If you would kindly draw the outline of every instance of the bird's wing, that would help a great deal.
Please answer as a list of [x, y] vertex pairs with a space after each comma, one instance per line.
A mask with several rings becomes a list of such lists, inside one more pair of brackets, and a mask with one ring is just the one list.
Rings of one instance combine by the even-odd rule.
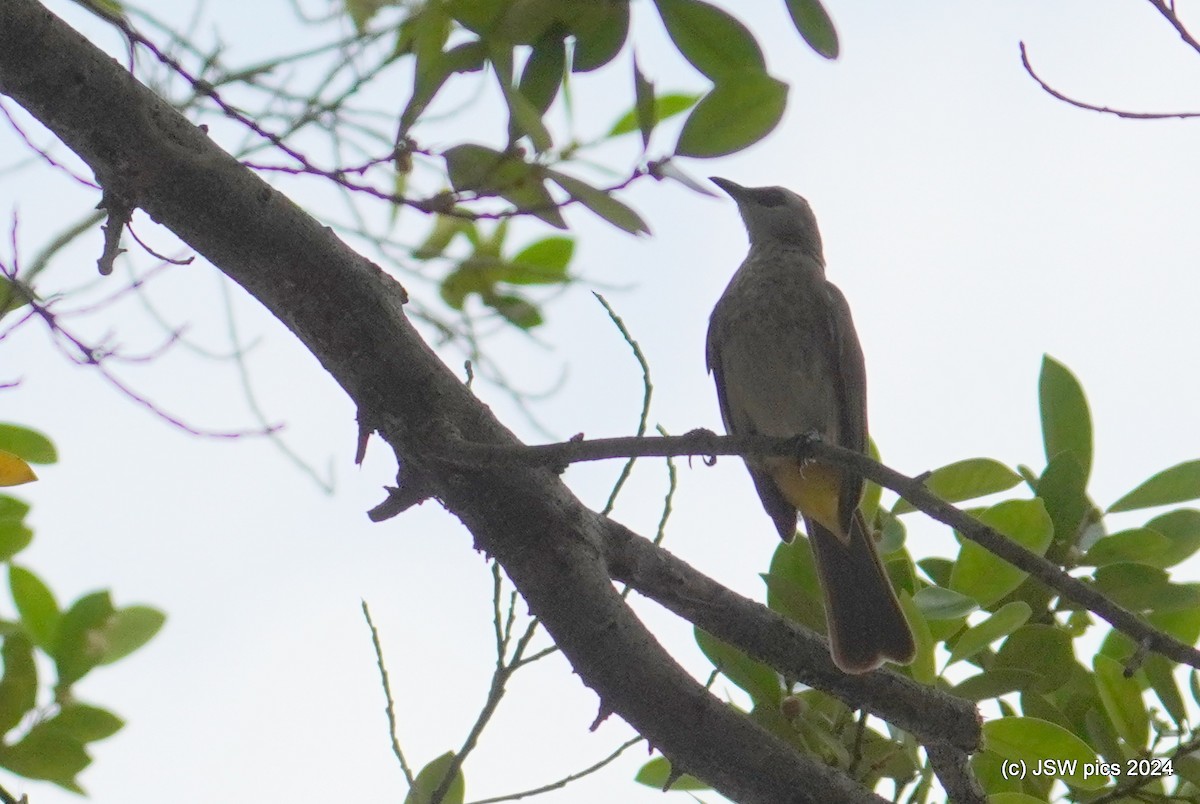
[[[825, 290], [828, 300], [829, 324], [838, 385], [837, 393], [840, 401], [839, 446], [866, 454], [868, 450], [868, 440], [865, 360], [853, 324], [850, 308], [843, 294], [832, 283], [826, 283]], [[863, 481], [859, 477], [856, 482], [845, 484], [840, 502], [840, 513], [843, 520], [848, 523], [861, 498]]]
[[[727, 434], [754, 434], [756, 430], [746, 416], [735, 416], [731, 409], [722, 362], [720, 329], [722, 325], [721, 308], [719, 302], [710, 320], [706, 343], [706, 362], [709, 372], [713, 374], [722, 418]], [[782, 540], [790, 543], [795, 535], [797, 510], [785, 497], [770, 475], [747, 460], [746, 465], [765, 510], [773, 521]]]

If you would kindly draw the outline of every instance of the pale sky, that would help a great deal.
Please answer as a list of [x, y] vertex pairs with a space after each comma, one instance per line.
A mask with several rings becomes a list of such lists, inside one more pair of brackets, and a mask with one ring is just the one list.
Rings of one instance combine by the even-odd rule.
[[[1036, 380], [1043, 352], [1070, 366], [1087, 390], [1097, 436], [1092, 495], [1102, 508], [1155, 472], [1200, 453], [1197, 373], [1200, 230], [1195, 210], [1200, 168], [1194, 121], [1133, 122], [1070, 108], [1044, 94], [1021, 69], [1017, 42], [1025, 40], [1036, 68], [1061, 90], [1101, 105], [1163, 111], [1200, 109], [1200, 60], [1146, 4], [1110, 2], [829, 3], [843, 43], [841, 59], [826, 63], [800, 43], [780, 2], [725, 3], [761, 37], [771, 73], [793, 85], [784, 122], [769, 138], [734, 158], [680, 161], [693, 176], [721, 175], [748, 185], [784, 184], [809, 198], [822, 226], [830, 277], [848, 296], [867, 358], [871, 429], [886, 462], [909, 475], [976, 455], [1042, 468]], [[76, 694], [125, 718], [126, 729], [93, 747], [94, 763], [80, 778], [95, 801], [135, 804], [308, 800], [397, 801], [406, 791], [390, 752], [375, 662], [358, 601], [370, 602], [386, 650], [404, 746], [414, 767], [460, 745], [486, 693], [491, 669], [490, 574], [462, 525], [433, 501], [380, 526], [365, 519], [396, 471], [385, 444], [375, 441], [364, 469], [354, 468], [355, 410], [332, 381], [285, 330], [235, 287], [239, 328], [258, 345], [249, 362], [261, 403], [305, 461], [336, 472], [337, 492], [326, 497], [266, 441], [197, 439], [166, 425], [51, 349], [43, 328], [29, 326], [0, 346], [0, 380], [23, 380], [4, 396], [0, 418], [41, 429], [57, 442], [62, 460], [15, 494], [33, 503], [34, 544], [18, 560], [41, 574], [63, 603], [98, 588], [112, 588], [117, 604], [150, 603], [169, 615], [163, 633], [142, 651], [83, 680]], [[650, 361], [655, 395], [651, 421], [674, 433], [721, 424], [702, 349], [708, 313], [746, 250], [733, 203], [647, 180], [622, 197], [642, 212], [655, 236], [635, 239], [572, 212], [580, 239], [573, 271], [602, 286]], [[536, 411], [557, 437], [627, 435], [635, 430], [641, 398], [640, 371], [584, 282], [552, 303], [536, 340], [504, 332], [487, 345], [507, 369], [534, 389], [550, 386], [566, 366], [567, 382]], [[466, 770], [468, 800], [539, 786], [595, 762], [633, 733], [615, 717], [590, 734], [597, 701], [558, 656], [521, 672]], [[714, 468], [682, 462], [666, 547], [723, 583], [756, 599], [776, 537], [739, 462], [724, 459]], [[179, 352], [123, 375], [141, 392], [193, 424], [211, 429], [252, 428], [232, 367]], [[20, 214], [20, 241], [26, 259], [99, 199], [43, 171], [3, 178], [0, 212]], [[211, 0], [192, 32], [207, 43], [218, 30], [230, 64], [264, 59], [266, 39], [297, 41], [287, 4]], [[158, 309], [215, 349], [226, 343], [219, 274], [199, 260], [151, 288]], [[661, 90], [700, 90], [703, 80], [668, 47], [649, 2], [633, 3], [638, 62]], [[629, 781], [648, 756], [638, 748], [603, 773], [542, 799], [547, 802], [663, 801], [662, 795]], [[606, 105], [631, 87], [627, 52], [608, 71], [577, 84], [578, 126], [600, 133], [627, 107]], [[657, 525], [666, 481], [662, 464], [645, 461], [622, 496], [615, 518], [647, 535]], [[636, 603], [664, 644], [701, 679], [709, 672], [687, 625], [642, 600]], [[97, 230], [44, 274], [43, 294], [96, 282]], [[135, 304], [120, 318], [99, 314], [78, 327], [97, 340], [105, 333], [134, 350], [155, 344], [157, 332]], [[573, 466], [565, 479], [586, 502], [599, 508], [620, 465]], [[911, 516], [908, 545], [916, 556], [952, 554], [946, 530]], [[121, 59], [118, 41], [66, 0], [47, 4]], [[501, 393], [481, 385], [477, 391], [507, 424], [530, 441], [542, 441]], [[38, 804], [79, 801], [69, 793], [4, 777], [0, 784]], [[326, 196], [311, 184], [287, 185], [318, 216]], [[138, 231], [166, 250], [177, 241], [142, 217]], [[428, 133], [430, 146], [461, 140], [462, 122]], [[402, 221], [417, 243], [429, 224], [409, 210]], [[182, 2], [157, 11], [182, 26], [193, 12]], [[237, 148], [243, 132], [216, 129], [216, 141]], [[548, 233], [531, 225], [514, 231], [517, 244]], [[632, 155], [633, 137], [611, 153], [621, 167]], [[654, 153], [669, 149], [673, 127], [666, 125]], [[398, 104], [408, 97], [406, 77], [391, 88]], [[1109, 523], [1113, 531], [1145, 520], [1137, 515]], [[4, 128], [0, 153], [15, 146]], [[1194, 562], [1180, 577], [1200, 580]]]

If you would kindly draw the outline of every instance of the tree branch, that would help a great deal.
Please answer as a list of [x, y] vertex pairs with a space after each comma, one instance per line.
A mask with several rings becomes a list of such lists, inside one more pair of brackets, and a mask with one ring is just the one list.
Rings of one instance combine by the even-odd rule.
[[963, 536], [1036, 578], [1063, 597], [1095, 613], [1137, 643], [1172, 660], [1200, 669], [1200, 651], [1171, 637], [1039, 555], [1033, 553], [930, 492], [919, 479], [904, 475], [860, 453], [806, 438], [780, 438], [764, 436], [718, 436], [709, 431], [699, 430], [681, 436], [649, 438], [615, 438], [574, 441], [528, 447], [500, 447], [462, 443], [455, 445], [450, 462], [494, 465], [501, 462], [560, 466], [574, 462], [633, 457], [722, 456], [796, 456], [801, 459], [813, 459], [844, 468], [893, 491], [930, 517], [951, 527]]
[[630, 585], [635, 590], [716, 637], [740, 649], [789, 678], [839, 698], [851, 709], [862, 708], [909, 732], [925, 745], [944, 743], [963, 751], [977, 751], [981, 738], [978, 712], [971, 702], [925, 686], [887, 668], [860, 675], [847, 675], [833, 664], [826, 641], [816, 633], [751, 600], [732, 591], [611, 519], [606, 530], [607, 557], [613, 579]]
[[[1034, 79], [1044, 91], [1053, 97], [1067, 104], [1084, 110], [1113, 115], [1125, 119], [1153, 120], [1166, 119], [1186, 119], [1200, 117], [1200, 112], [1176, 112], [1170, 113], [1134, 112], [1091, 104], [1071, 97], [1054, 88], [1035, 71], [1029, 60], [1025, 43], [1020, 41], [1019, 45], [1022, 65], [1029, 76]], [[1156, 5], [1155, 0], [1150, 0], [1152, 5]]]
[[405, 472], [417, 472], [438, 499], [470, 529], [479, 548], [495, 557], [581, 678], [600, 697], [602, 710], [615, 711], [679, 768], [704, 779], [729, 798], [746, 803], [879, 801], [883, 800], [739, 714], [702, 687], [673, 660], [615, 591], [605, 561], [606, 522], [576, 499], [553, 472], [539, 467], [464, 469], [435, 459], [462, 441], [512, 447], [520, 443], [434, 354], [405, 316], [398, 284], [280, 193], [261, 181], [111, 59], [33, 0], [4, 0], [0, 5], [0, 90], [25, 108], [87, 163], [103, 185], [117, 177], [132, 206], [141, 207], [259, 300], [306, 345], [393, 447]]

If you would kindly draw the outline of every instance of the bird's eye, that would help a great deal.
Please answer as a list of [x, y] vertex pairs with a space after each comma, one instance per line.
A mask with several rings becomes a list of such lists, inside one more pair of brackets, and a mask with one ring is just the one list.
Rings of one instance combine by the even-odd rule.
[[759, 191], [756, 199], [760, 205], [770, 207], [779, 206], [785, 203], [786, 198], [784, 192], [779, 188], [765, 188]]

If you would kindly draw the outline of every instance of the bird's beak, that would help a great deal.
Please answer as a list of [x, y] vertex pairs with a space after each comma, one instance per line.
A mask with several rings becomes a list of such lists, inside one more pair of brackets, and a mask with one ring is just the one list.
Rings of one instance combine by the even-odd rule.
[[744, 195], [747, 188], [730, 180], [719, 177], [709, 177], [711, 181], [724, 191], [728, 195], [736, 201], [739, 201]]

